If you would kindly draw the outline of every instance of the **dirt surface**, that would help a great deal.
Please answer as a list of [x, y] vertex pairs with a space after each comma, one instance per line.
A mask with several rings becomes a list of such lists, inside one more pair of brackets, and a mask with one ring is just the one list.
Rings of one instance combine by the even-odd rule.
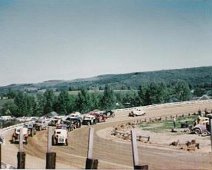
[[[99, 160], [99, 169], [132, 169], [132, 159], [131, 146], [129, 141], [121, 141], [108, 137], [108, 130], [118, 124], [131, 121], [149, 119], [162, 117], [163, 118], [168, 117], [171, 115], [178, 115], [196, 112], [200, 109], [203, 110], [206, 108], [211, 111], [212, 107], [212, 101], [211, 101], [188, 102], [177, 104], [168, 104], [145, 107], [146, 115], [141, 117], [127, 117], [130, 109], [120, 110], [116, 112], [116, 116], [107, 120], [107, 122], [99, 124], [93, 126], [95, 130], [93, 157]], [[149, 144], [140, 144], [138, 149], [139, 153], [140, 163], [149, 165], [149, 169], [212, 169], [212, 155], [210, 151], [200, 152], [187, 152], [168, 147], [162, 147], [159, 142], [149, 146]], [[69, 146], [53, 146], [51, 150], [57, 152], [57, 162], [56, 164], [57, 168], [79, 168], [81, 169], [85, 167], [85, 162], [87, 155], [87, 144], [88, 130], [87, 126], [82, 127], [69, 133]], [[47, 142], [47, 131], [41, 131], [35, 136], [29, 139], [28, 145], [25, 145], [26, 157], [26, 168], [45, 168], [45, 158]], [[16, 155], [17, 155], [18, 148], [15, 144], [10, 144], [8, 140], [11, 138], [11, 132], [6, 134], [6, 144], [3, 145], [2, 154], [2, 160], [16, 167], [17, 161]], [[155, 136], [154, 139], [160, 141], [160, 136]], [[208, 143], [209, 138], [205, 138], [206, 143]], [[162, 145], [166, 143], [162, 143]]]

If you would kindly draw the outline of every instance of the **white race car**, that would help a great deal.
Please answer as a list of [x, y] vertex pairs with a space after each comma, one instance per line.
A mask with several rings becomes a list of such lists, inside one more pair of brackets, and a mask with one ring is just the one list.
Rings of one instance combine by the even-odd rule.
[[68, 133], [67, 126], [65, 125], [58, 125], [54, 131], [54, 134], [52, 136], [52, 145], [62, 144], [68, 146]]

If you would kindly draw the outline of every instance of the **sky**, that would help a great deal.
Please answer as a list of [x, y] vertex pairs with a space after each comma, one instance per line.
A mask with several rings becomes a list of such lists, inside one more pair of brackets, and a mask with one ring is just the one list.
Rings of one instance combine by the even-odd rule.
[[32, 83], [41, 82], [47, 80], [70, 80], [78, 78], [84, 78], [98, 75], [148, 71], [181, 68], [204, 66], [212, 66], [212, 0], [0, 0], [0, 86], [16, 83]]

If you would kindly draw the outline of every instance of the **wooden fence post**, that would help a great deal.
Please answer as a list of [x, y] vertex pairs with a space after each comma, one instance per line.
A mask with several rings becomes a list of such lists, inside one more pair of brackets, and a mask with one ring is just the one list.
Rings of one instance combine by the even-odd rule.
[[20, 129], [19, 138], [19, 152], [17, 154], [17, 158], [18, 162], [17, 169], [25, 169], [25, 159], [26, 155], [23, 148], [23, 136], [24, 138], [23, 133], [23, 128]]
[[93, 142], [94, 130], [93, 128], [89, 128], [89, 132], [88, 145], [88, 150], [87, 154], [86, 165], [85, 169], [97, 169], [98, 167], [98, 161], [97, 159], [93, 159]]
[[0, 144], [0, 170], [1, 168], [1, 164], [2, 166], [1, 162], [2, 158], [1, 160], [2, 153], [2, 151], [1, 147], [2, 149], [1, 145], [3, 144]]
[[212, 117], [209, 118], [210, 134], [211, 146], [211, 153], [212, 151]]
[[52, 135], [50, 127], [48, 127], [47, 143], [47, 147], [46, 160], [46, 169], [55, 169], [56, 167], [56, 154], [55, 152], [51, 152], [52, 140]]
[[2, 144], [4, 143], [4, 139], [2, 135], [0, 135], [0, 168], [1, 170], [2, 162], [1, 164], [2, 160]]
[[139, 165], [138, 149], [137, 146], [137, 138], [136, 134], [135, 129], [132, 129], [131, 132], [131, 139], [132, 147], [133, 161], [134, 169], [137, 170], [135, 169], [142, 170], [148, 170], [148, 165]]

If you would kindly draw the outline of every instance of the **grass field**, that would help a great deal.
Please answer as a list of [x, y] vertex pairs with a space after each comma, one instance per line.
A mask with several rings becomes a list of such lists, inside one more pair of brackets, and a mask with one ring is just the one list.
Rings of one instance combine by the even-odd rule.
[[[114, 93], [120, 93], [124, 94], [131, 93], [133, 91], [137, 92], [137, 90], [114, 90]], [[94, 93], [103, 94], [104, 92], [104, 90], [88, 90], [89, 93]], [[77, 94], [81, 91], [77, 90], [75, 91], [69, 91], [67, 92], [71, 95], [76, 95], [74, 96], [79, 95]], [[58, 96], [60, 92], [55, 92], [55, 95]]]
[[[146, 130], [151, 131], [157, 133], [165, 132], [170, 131], [170, 129], [174, 128], [173, 120], [167, 120], [165, 121], [158, 122], [152, 123], [144, 123], [140, 124], [140, 128], [143, 130]], [[189, 125], [192, 125], [194, 121], [197, 117], [197, 115], [193, 115], [188, 117], [189, 116], [178, 118], [176, 120], [176, 128], [180, 128], [181, 127], [181, 123], [185, 122], [187, 121]]]

